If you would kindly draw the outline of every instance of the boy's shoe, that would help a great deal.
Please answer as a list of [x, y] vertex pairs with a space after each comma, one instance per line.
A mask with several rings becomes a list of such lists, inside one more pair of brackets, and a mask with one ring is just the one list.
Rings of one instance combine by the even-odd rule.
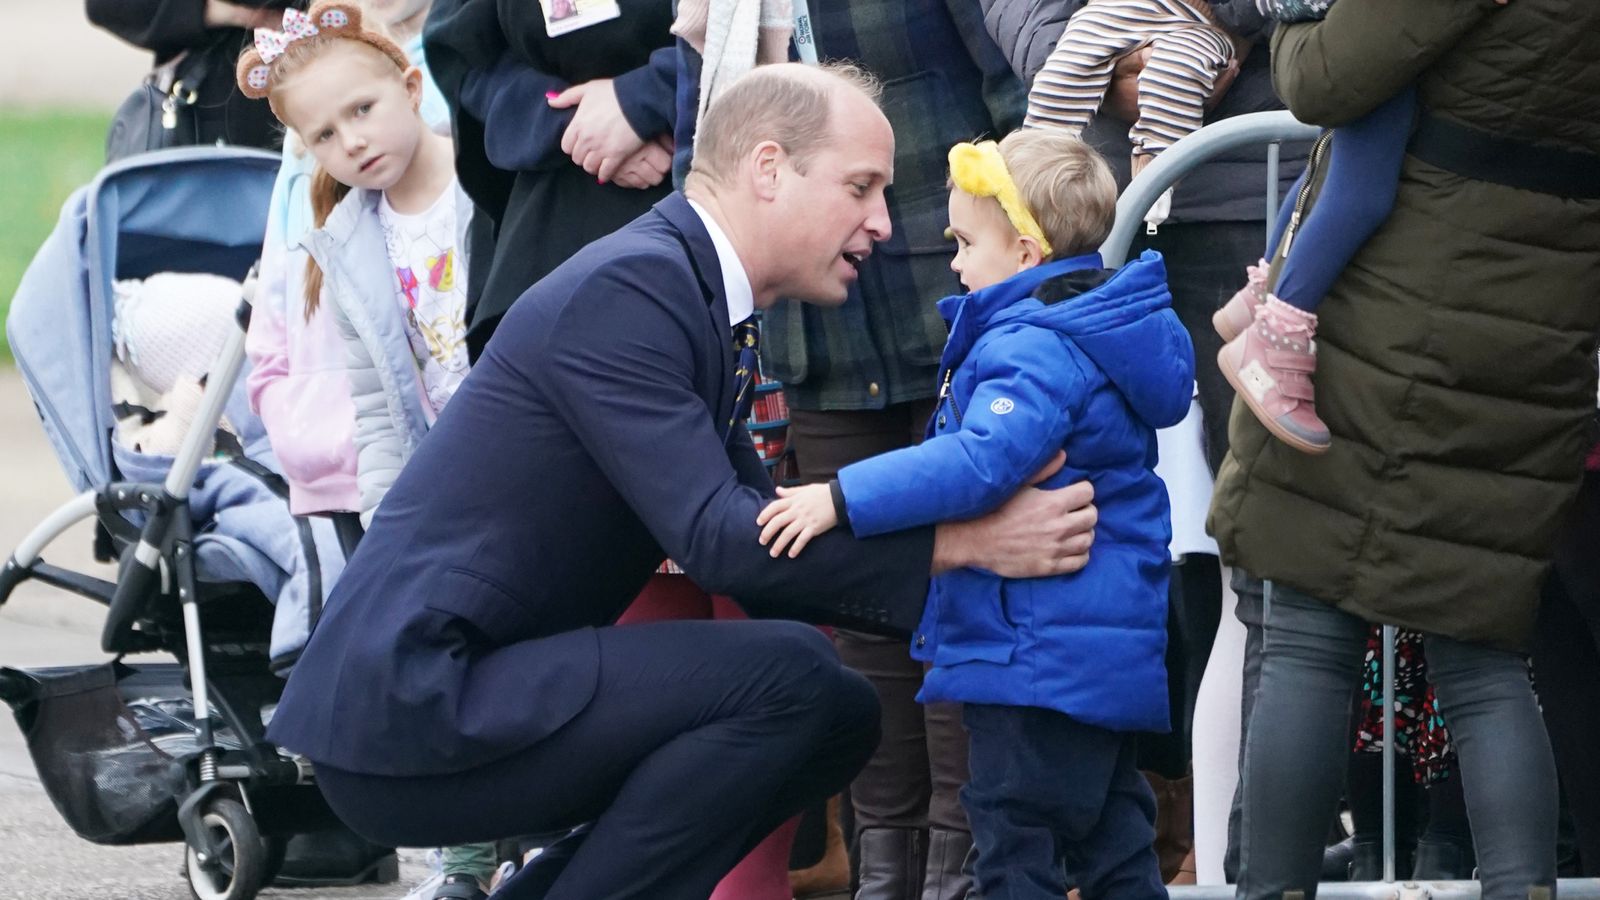
[[445, 876], [433, 895], [433, 900], [487, 900], [488, 895], [476, 877], [469, 874], [457, 873]]
[[1247, 283], [1220, 309], [1213, 315], [1213, 326], [1225, 342], [1233, 341], [1252, 324], [1256, 310], [1267, 298], [1267, 282], [1270, 265], [1262, 258], [1258, 263], [1247, 267]]
[[1315, 332], [1317, 316], [1290, 306], [1269, 293], [1265, 302], [1257, 309], [1253, 325], [1223, 347], [1217, 356], [1224, 375], [1261, 423], [1279, 439], [1308, 455], [1326, 452], [1331, 439], [1327, 428], [1315, 411], [1311, 377], [1316, 368]]

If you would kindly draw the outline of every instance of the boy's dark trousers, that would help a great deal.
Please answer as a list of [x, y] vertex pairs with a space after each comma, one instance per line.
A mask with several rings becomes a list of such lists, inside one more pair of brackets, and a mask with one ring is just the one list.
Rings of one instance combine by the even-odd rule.
[[1167, 897], [1154, 848], [1156, 801], [1147, 781], [1136, 767], [1135, 736], [1085, 724], [1058, 712], [1038, 708], [966, 704], [963, 717], [970, 736], [971, 779], [961, 793], [978, 851], [975, 863], [976, 891], [985, 900], [1058, 900], [1064, 893], [1063, 861], [1084, 897], [1141, 900]]

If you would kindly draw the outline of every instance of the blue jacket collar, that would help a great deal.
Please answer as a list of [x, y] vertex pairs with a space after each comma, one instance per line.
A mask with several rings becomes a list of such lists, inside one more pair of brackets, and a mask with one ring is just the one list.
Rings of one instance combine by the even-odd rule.
[[1078, 270], [1103, 268], [1099, 253], [1090, 253], [1065, 259], [1050, 261], [1020, 272], [1003, 281], [967, 294], [947, 297], [938, 302], [938, 310], [950, 326], [950, 334], [943, 357], [942, 367], [950, 367], [963, 356], [993, 318], [1014, 305], [1035, 295], [1040, 285], [1049, 280]]
[[967, 294], [950, 296], [939, 301], [938, 308], [945, 320], [953, 325], [958, 316], [970, 317], [973, 325], [980, 328], [997, 313], [1017, 302], [1034, 295], [1040, 285], [1049, 279], [1083, 269], [1098, 269], [1104, 267], [1099, 253], [1091, 253], [1065, 259], [1050, 261], [1020, 272], [998, 283]]

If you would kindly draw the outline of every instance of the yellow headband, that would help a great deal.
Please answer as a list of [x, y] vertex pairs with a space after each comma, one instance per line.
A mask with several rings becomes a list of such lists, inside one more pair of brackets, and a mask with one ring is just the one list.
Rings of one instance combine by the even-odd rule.
[[995, 141], [983, 141], [976, 143], [964, 142], [953, 146], [948, 155], [951, 179], [956, 188], [977, 197], [993, 197], [999, 202], [1010, 222], [1019, 234], [1031, 237], [1038, 242], [1042, 255], [1048, 259], [1053, 251], [1039, 224], [1024, 203]]

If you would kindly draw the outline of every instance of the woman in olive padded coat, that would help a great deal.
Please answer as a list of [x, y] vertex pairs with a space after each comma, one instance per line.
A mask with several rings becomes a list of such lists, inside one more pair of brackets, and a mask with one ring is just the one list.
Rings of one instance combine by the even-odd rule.
[[1593, 428], [1596, 335], [1600, 328], [1600, 4], [1582, 0], [1416, 0], [1339, 0], [1323, 21], [1279, 27], [1272, 48], [1276, 86], [1300, 119], [1328, 127], [1349, 122], [1414, 82], [1422, 107], [1391, 218], [1352, 261], [1319, 310], [1319, 409], [1333, 436], [1324, 456], [1307, 456], [1276, 440], [1236, 403], [1230, 427], [1231, 450], [1219, 474], [1210, 521], [1225, 560], [1269, 582], [1262, 676], [1245, 752], [1242, 897], [1278, 897], [1286, 890], [1314, 891], [1326, 823], [1337, 802], [1348, 743], [1347, 703], [1359, 673], [1367, 621], [1423, 631], [1441, 711], [1455, 735], [1485, 898], [1521, 898], [1555, 880], [1556, 776], [1523, 658], [1559, 527], [1576, 497]]

